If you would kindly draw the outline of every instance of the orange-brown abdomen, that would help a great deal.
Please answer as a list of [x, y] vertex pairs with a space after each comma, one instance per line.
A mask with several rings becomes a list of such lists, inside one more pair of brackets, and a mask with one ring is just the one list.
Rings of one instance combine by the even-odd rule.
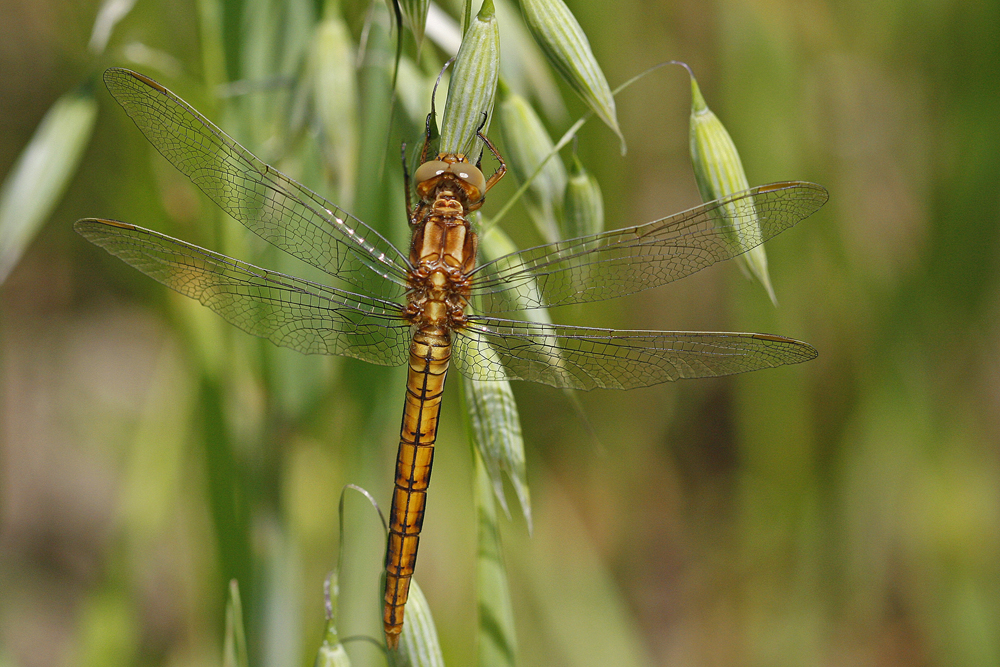
[[406, 395], [397, 460], [386, 560], [386, 575], [384, 621], [386, 635], [391, 648], [395, 648], [403, 621], [403, 611], [415, 565], [433, 459], [441, 399], [451, 353], [450, 338], [446, 330], [443, 335], [418, 331], [411, 344]]

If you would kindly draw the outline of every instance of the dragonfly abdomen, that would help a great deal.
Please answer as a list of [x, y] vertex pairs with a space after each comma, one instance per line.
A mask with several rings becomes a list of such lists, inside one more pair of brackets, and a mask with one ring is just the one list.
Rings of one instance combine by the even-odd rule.
[[404, 608], [415, 565], [433, 459], [441, 400], [451, 353], [450, 333], [435, 326], [417, 330], [411, 342], [406, 394], [397, 459], [395, 485], [390, 513], [390, 526], [386, 559], [386, 576], [384, 616], [384, 628], [390, 648], [396, 648], [402, 628]]

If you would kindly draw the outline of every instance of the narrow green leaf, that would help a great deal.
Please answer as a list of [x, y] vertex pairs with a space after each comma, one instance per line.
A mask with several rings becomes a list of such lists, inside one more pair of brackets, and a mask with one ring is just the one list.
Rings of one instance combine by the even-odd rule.
[[525, 21], [531, 33], [552, 65], [602, 121], [611, 128], [620, 139], [622, 155], [626, 152], [625, 141], [618, 124], [614, 98], [604, 75], [592, 52], [589, 41], [573, 15], [562, 0], [521, 0], [521, 6]]
[[604, 230], [604, 214], [603, 199], [599, 183], [595, 177], [585, 169], [578, 157], [574, 155], [566, 191], [564, 207], [564, 238], [574, 238], [598, 233]]
[[[690, 150], [696, 180], [703, 200], [707, 202], [749, 189], [747, 177], [734, 142], [720, 120], [707, 106], [692, 71], [686, 64], [679, 63], [687, 69], [691, 79], [692, 93], [692, 106], [690, 126]], [[742, 268], [757, 277], [766, 290], [772, 302], [777, 306], [777, 300], [769, 277], [766, 252], [761, 243], [738, 258]], [[759, 226], [749, 222], [737, 227], [739, 236], [735, 241], [743, 245], [747, 236], [759, 236]], [[723, 207], [721, 225], [731, 227], [726, 220], [732, 219], [733, 213]]]
[[499, 32], [492, 0], [485, 0], [479, 13], [466, 32], [455, 62], [442, 121], [440, 152], [470, 156], [470, 161], [475, 162], [481, 153], [482, 148], [476, 146], [476, 131], [481, 125], [483, 134], [487, 134], [492, 115], [499, 69]]
[[397, 663], [398, 667], [444, 667], [444, 662], [435, 626], [427, 600], [415, 579], [411, 579], [408, 600], [406, 606], [406, 618], [401, 635]]
[[243, 621], [241, 600], [237, 581], [234, 579], [230, 581], [226, 607], [226, 619], [223, 663], [223, 667], [248, 667], [247, 649]]
[[[503, 558], [493, 494], [495, 487], [482, 457], [475, 454], [476, 481], [475, 492], [478, 520], [478, 538], [477, 581], [479, 624], [478, 664], [483, 667], [513, 667], [517, 662], [517, 642], [507, 574]], [[466, 382], [466, 386], [480, 383]]]
[[61, 198], [72, 177], [76, 172], [92, 133], [97, 111], [97, 103], [89, 91], [64, 94], [45, 115], [32, 138], [15, 163], [0, 189], [0, 285], [5, 280]]
[[525, 203], [536, 226], [546, 242], [558, 242], [560, 235], [559, 230], [567, 179], [565, 168], [558, 155], [550, 155], [553, 151], [553, 143], [539, 118], [528, 102], [521, 96], [510, 92], [501, 87], [503, 98], [499, 106], [499, 115], [508, 165], [519, 181], [523, 183], [534, 175], [525, 194]]

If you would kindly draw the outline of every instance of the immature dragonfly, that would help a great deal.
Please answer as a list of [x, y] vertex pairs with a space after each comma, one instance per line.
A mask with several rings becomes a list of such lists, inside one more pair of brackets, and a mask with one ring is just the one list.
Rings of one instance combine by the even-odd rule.
[[683, 378], [722, 376], [811, 360], [818, 353], [811, 345], [781, 336], [748, 333], [633, 331], [542, 324], [498, 318], [493, 313], [595, 301], [630, 294], [672, 281], [745, 252], [817, 211], [829, 197], [823, 186], [802, 182], [785, 182], [762, 186], [646, 224], [530, 248], [481, 264], [476, 263], [478, 237], [466, 218], [503, 174], [503, 161], [485, 136], [478, 135], [502, 166], [488, 179], [462, 155], [443, 154], [423, 164], [413, 173], [418, 201], [407, 211], [413, 236], [407, 256], [369, 226], [258, 159], [178, 97], [146, 76], [122, 69], [109, 69], [104, 76], [106, 86], [154, 147], [220, 207], [266, 241], [347, 284], [350, 289], [340, 289], [261, 268], [140, 227], [110, 220], [84, 219], [74, 224], [78, 233], [168, 287], [201, 302], [244, 331], [304, 353], [345, 355], [381, 365], [409, 365], [387, 547], [384, 622], [388, 645], [397, 645], [421, 530], [443, 388], [450, 362], [470, 380], [515, 379], [577, 389], [642, 387]]

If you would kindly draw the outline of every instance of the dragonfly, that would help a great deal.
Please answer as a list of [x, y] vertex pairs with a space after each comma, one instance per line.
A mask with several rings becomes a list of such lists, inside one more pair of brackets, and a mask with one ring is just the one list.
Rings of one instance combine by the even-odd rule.
[[115, 67], [103, 75], [109, 91], [155, 148], [223, 210], [261, 238], [332, 277], [339, 287], [276, 272], [128, 223], [90, 217], [73, 225], [82, 236], [159, 282], [207, 306], [240, 329], [302, 353], [342, 355], [381, 365], [408, 367], [385, 562], [384, 629], [388, 647], [396, 649], [403, 626], [404, 608], [416, 562], [446, 374], [452, 365], [469, 380], [523, 380], [579, 390], [644, 387], [678, 379], [716, 377], [808, 361], [818, 355], [811, 345], [791, 338], [761, 333], [616, 330], [512, 320], [499, 316], [513, 311], [590, 302], [627, 295], [671, 282], [751, 249], [816, 212], [829, 198], [823, 186], [799, 181], [763, 185], [648, 223], [533, 247], [479, 263], [477, 231], [468, 219], [506, 170], [501, 154], [480, 130], [478, 137], [500, 165], [489, 178], [463, 154], [428, 155], [429, 136], [413, 178], [415, 202], [405, 168], [407, 218], [413, 238], [405, 254], [368, 225], [256, 157], [179, 97], [147, 76]]

